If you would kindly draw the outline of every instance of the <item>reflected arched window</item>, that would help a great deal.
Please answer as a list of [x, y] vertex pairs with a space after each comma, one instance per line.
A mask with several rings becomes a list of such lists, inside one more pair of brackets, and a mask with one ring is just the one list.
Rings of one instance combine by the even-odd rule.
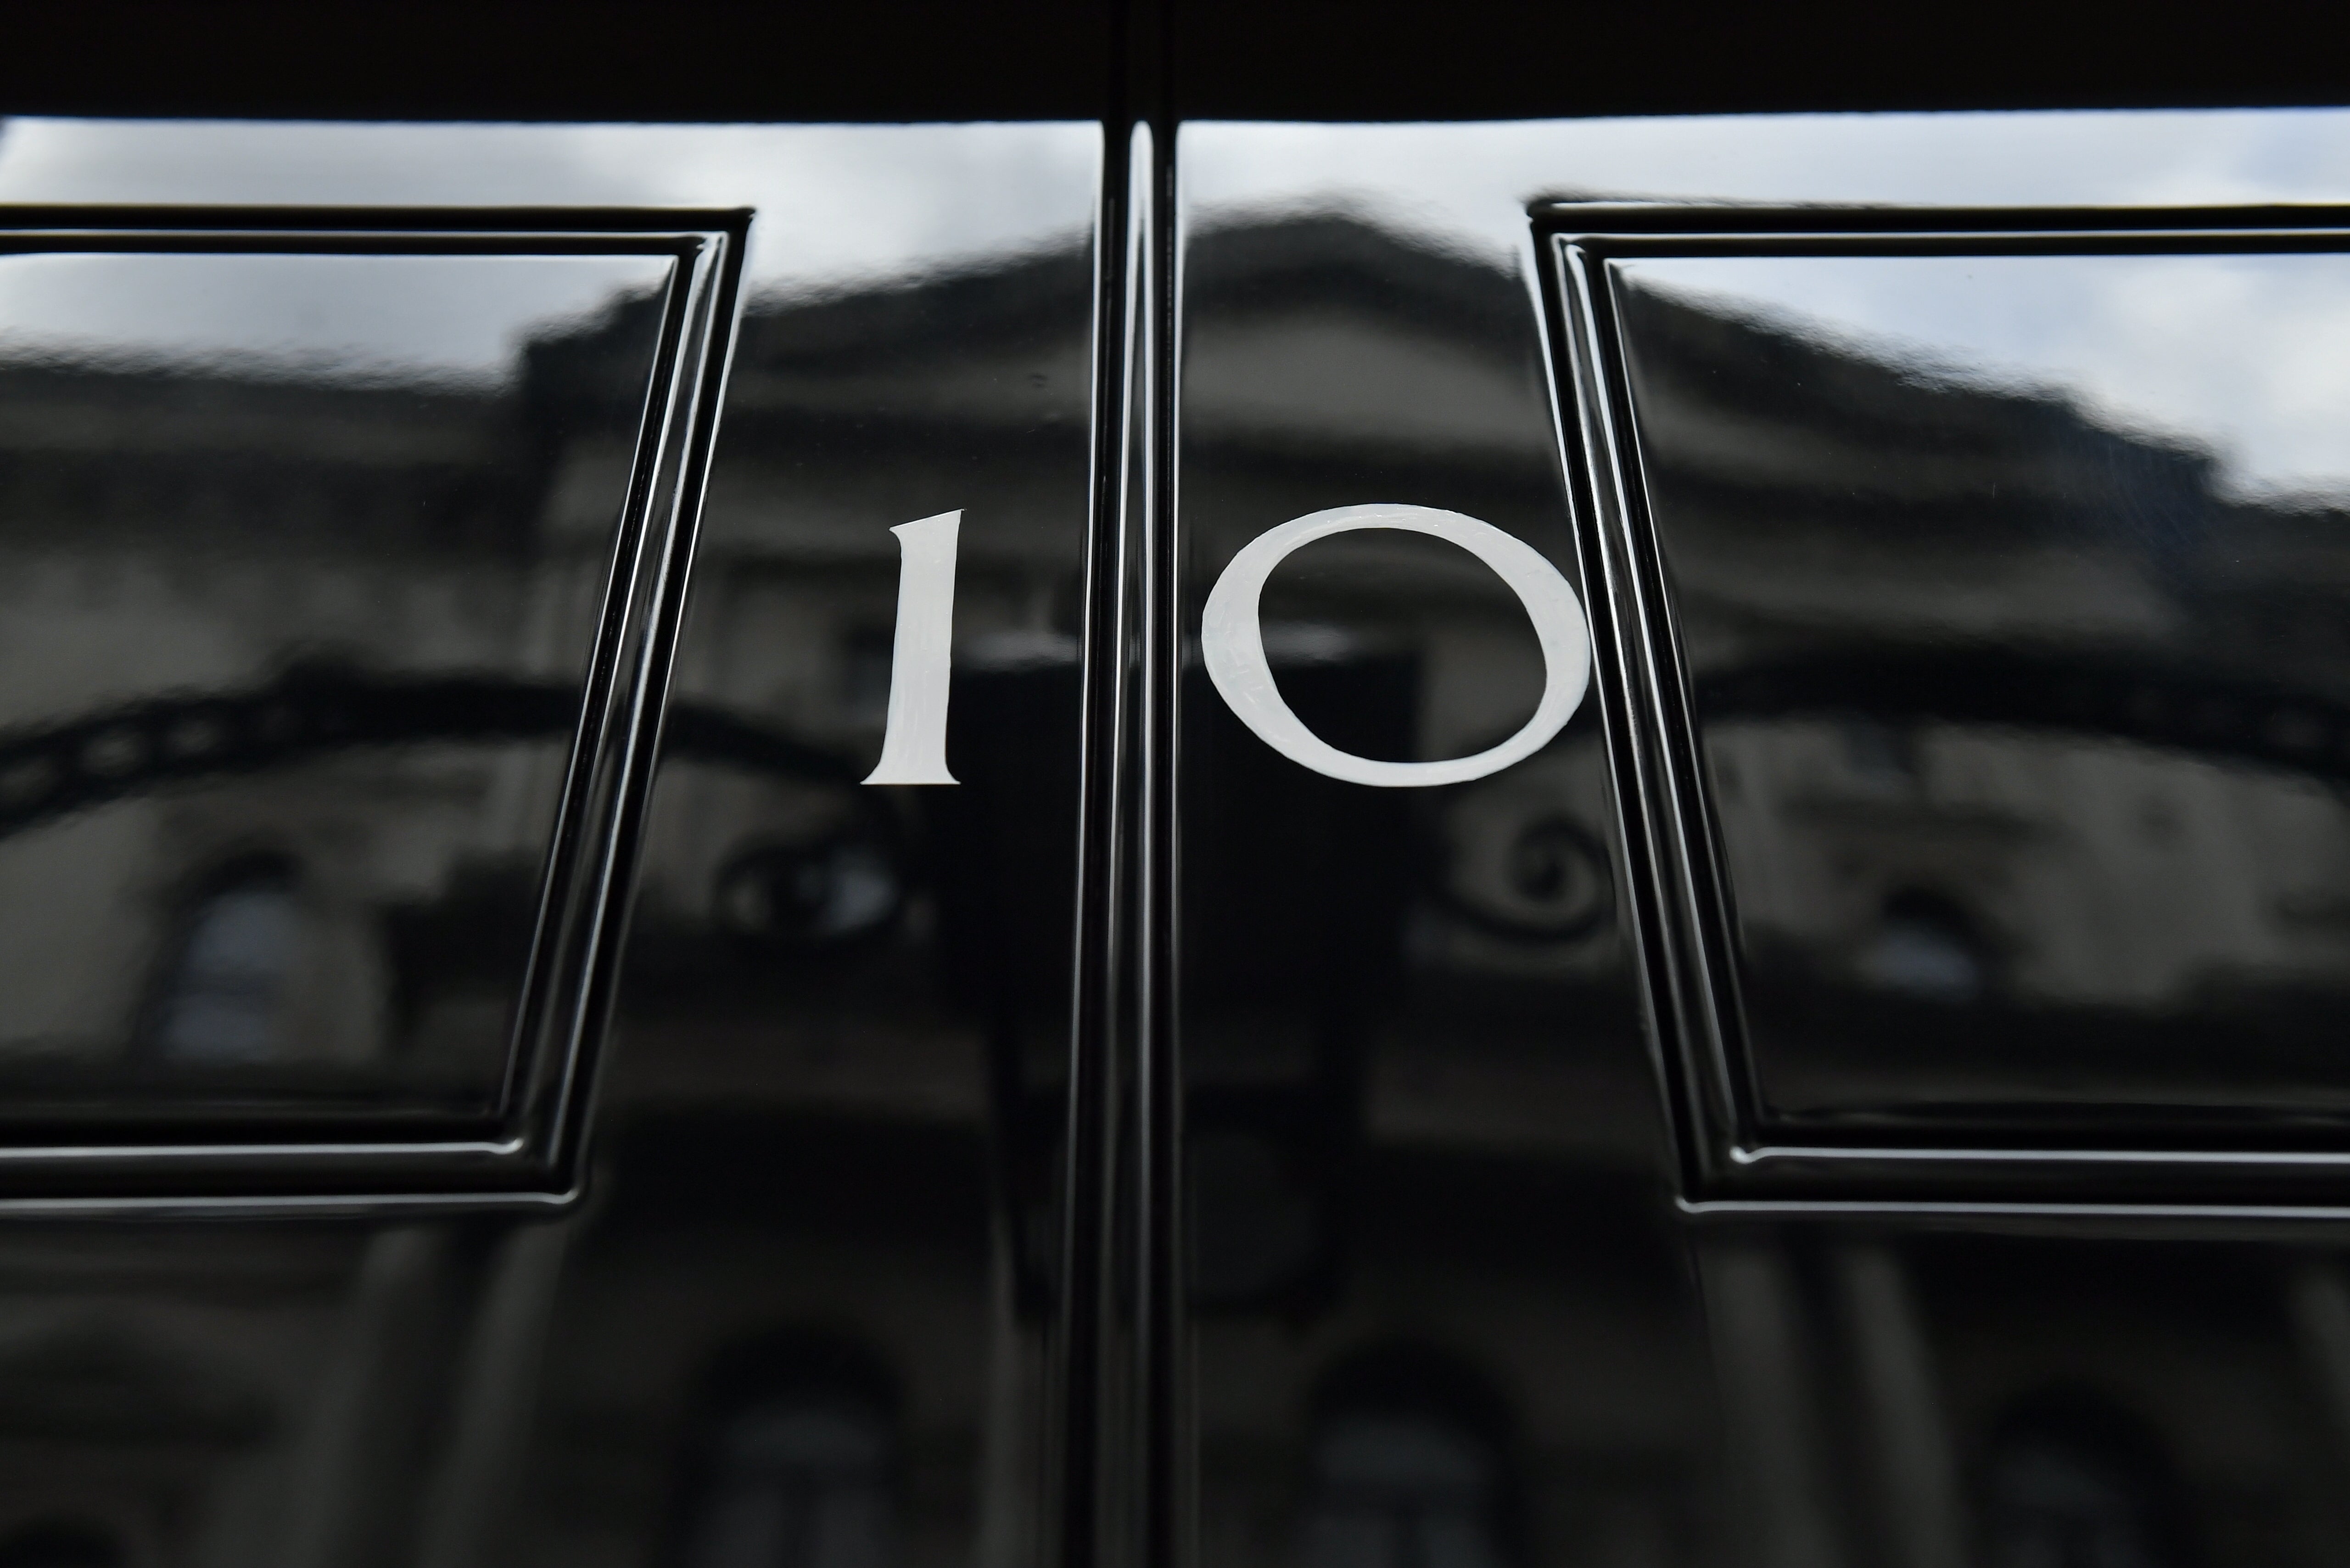
[[2005, 1422], [1987, 1452], [1982, 1476], [1982, 1527], [1986, 1568], [2185, 1568], [2192, 1560], [2178, 1482], [2158, 1445], [2138, 1424], [2095, 1404], [2076, 1401], [2028, 1409]]
[[153, 1052], [166, 1061], [196, 1065], [265, 1061], [282, 1054], [285, 1007], [299, 953], [303, 925], [294, 866], [281, 857], [257, 857], [234, 864], [212, 878], [190, 907], [179, 943], [168, 964], [154, 1012], [151, 1036]]
[[1305, 1504], [1300, 1521], [1300, 1568], [1504, 1568], [1513, 1559], [1503, 1425], [1499, 1407], [1465, 1372], [1433, 1355], [1398, 1351], [1355, 1364], [1331, 1379], [1311, 1434]]
[[680, 1557], [685, 1568], [886, 1568], [896, 1560], [899, 1455], [893, 1397], [885, 1379], [867, 1358], [842, 1346], [786, 1345], [729, 1358], [713, 1376], [694, 1476], [688, 1486]]

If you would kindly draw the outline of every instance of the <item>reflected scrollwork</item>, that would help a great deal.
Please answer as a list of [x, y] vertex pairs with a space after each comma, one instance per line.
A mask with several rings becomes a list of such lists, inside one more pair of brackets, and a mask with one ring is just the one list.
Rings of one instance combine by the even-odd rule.
[[1424, 885], [1436, 906], [1482, 934], [1527, 944], [1561, 945], [1582, 942], [1611, 928], [1614, 915], [1614, 869], [1602, 835], [1581, 811], [1567, 781], [1536, 771], [1536, 777], [1478, 792], [1473, 785], [1456, 792], [1459, 798], [1440, 803], [1426, 846]]

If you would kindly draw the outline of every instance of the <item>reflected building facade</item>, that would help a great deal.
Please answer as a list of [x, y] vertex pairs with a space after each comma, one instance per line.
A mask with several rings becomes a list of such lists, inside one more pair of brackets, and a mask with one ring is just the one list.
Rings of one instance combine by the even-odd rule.
[[[504, 375], [394, 371], [328, 358], [171, 357], [30, 343], [0, 363], [0, 545], [10, 563], [0, 693], [9, 728], [0, 852], [0, 1071], [16, 1084], [16, 1116], [107, 1115], [146, 1102], [160, 1115], [220, 1096], [469, 1111], [495, 1094], [593, 631], [650, 374], [663, 265], [586, 262], [636, 300], [614, 306], [608, 373], [600, 384], [567, 381], [536, 348]], [[252, 264], [247, 257], [116, 257], [116, 288], [204, 287]], [[328, 306], [354, 315], [385, 303], [380, 258], [309, 257]], [[478, 286], [485, 263], [434, 258], [451, 286]]]
[[[1035, 1562], [1066, 1029], [1092, 271], [1076, 249], [833, 294], [754, 299], [742, 326], [582, 1210], [555, 1222], [16, 1231], [0, 1245], [0, 1563], [907, 1568]], [[2350, 1416], [2350, 1282], [2323, 1256], [2233, 1243], [2190, 1254], [2099, 1241], [1688, 1229], [1678, 1214], [1620, 899], [1605, 738], [1588, 713], [1520, 769], [1424, 796], [1332, 784], [1259, 746], [1187, 668], [1184, 995], [1203, 1562], [1306, 1568], [2334, 1562]], [[50, 446], [9, 459], [10, 624], [82, 624], [99, 671], [111, 627], [183, 628], [166, 647], [266, 649], [222, 670], [175, 651], [173, 684], [266, 704], [454, 680], [494, 712], [463, 735], [412, 733], [244, 775], [193, 773], [27, 820], [0, 855], [67, 835], [6, 905], [10, 1066], [62, 1054], [90, 1074], [180, 1063], [203, 1095], [243, 1070], [401, 1064], [400, 1094], [498, 1047], [560, 750], [543, 716], [601, 585], [643, 307], [629, 301], [530, 340], [503, 389], [297, 387], [254, 377], [5, 369], [0, 396], [99, 428], [142, 398], [169, 405], [136, 428], [213, 466], [162, 513], [119, 451], [69, 482]], [[1815, 1039], [1880, 1002], [1908, 1020], [1989, 997], [2137, 1017], [2201, 989], [2333, 987], [2340, 806], [2331, 781], [1838, 698], [1777, 699], [1759, 678], [1720, 685], [1713, 783], [1757, 955], [1783, 955]], [[1664, 296], [1644, 306], [1657, 440], [1684, 465], [1708, 539], [1771, 544], [1680, 580], [1730, 630], [1691, 655], [1806, 671], [1819, 617], [1861, 637], [1917, 567], [1866, 574], [1866, 514], [1765, 482], [1772, 452], [1846, 438], [1881, 455], [1908, 431], [2022, 431], [2194, 525], [2163, 554], [2085, 543], [1934, 557], [1931, 591], [2071, 623], [2189, 628], [2210, 656], [2336, 615], [2309, 550], [2334, 515], [2217, 499], [2208, 460], [2033, 397], [1939, 384]], [[1505, 274], [1345, 218], [1234, 224], [1193, 239], [1183, 528], [1195, 579], [1273, 523], [1366, 494], [1469, 510], [1571, 557], [1540, 388], [1523, 288]], [[1464, 753], [1513, 729], [1540, 691], [1540, 655], [1503, 588], [1436, 547], [1355, 536], [1302, 550], [1266, 591], [1267, 650], [1297, 711], [1333, 743], [1396, 761]], [[898, 523], [964, 507], [951, 791], [861, 790], [885, 715]], [[1987, 541], [2041, 525], [2030, 470], [1991, 439], [1950, 464], [1950, 511]], [[112, 714], [102, 680], [54, 655], [5, 667], [20, 734]], [[255, 516], [300, 545], [182, 562], [162, 518]], [[1721, 371], [1762, 358], [1818, 395], [1741, 400]], [[1345, 385], [1324, 424], [1287, 421], [1284, 385]], [[109, 937], [57, 959], [80, 899]], [[2312, 700], [2350, 680], [2312, 643]]]
[[1966, 1113], [1965, 1105], [2019, 1100], [2079, 1119], [2116, 1092], [2095, 1054], [2130, 1054], [2128, 1096], [2155, 1111], [2337, 1105], [2330, 1027], [2350, 982], [2350, 932], [2333, 915], [2350, 882], [2350, 827], [2334, 726], [2350, 673], [2340, 642], [2346, 522], [2338, 498], [2233, 494], [2220, 452], [2142, 428], [2060, 386], [1999, 385], [2000, 366], [1804, 322], [1762, 298], [1680, 292], [1633, 266], [1624, 300], [1651, 496], [1670, 567], [1744, 961], [1745, 997], [1775, 1112], [1793, 1120]]

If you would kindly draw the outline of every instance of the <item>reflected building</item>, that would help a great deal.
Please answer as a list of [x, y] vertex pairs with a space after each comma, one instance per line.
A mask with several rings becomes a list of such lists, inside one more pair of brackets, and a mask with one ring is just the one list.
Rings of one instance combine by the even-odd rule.
[[[1638, 286], [1627, 295], [1645, 433], [1655, 454], [1724, 829], [1754, 942], [1804, 952], [1821, 968], [1925, 991], [1972, 981], [2059, 1004], [2162, 1009], [2205, 991], [2339, 985], [2350, 950], [2329, 912], [2350, 865], [2332, 756], [2317, 727], [2350, 691], [2342, 543], [2350, 511], [2320, 496], [2273, 504], [2226, 495], [2219, 455], [2103, 419], [2064, 389], [2003, 389], [1920, 364], [1889, 341], [1878, 358], [1755, 307]], [[2012, 714], [1963, 710], [1965, 669], [2029, 658], [2043, 680], [2128, 674], [2135, 684], [2087, 690], [2071, 727], [2019, 701]], [[1858, 651], [1908, 659], [1909, 693], [1864, 692], [1829, 661]], [[1750, 666], [1785, 666], [1772, 690]]]
[[2117, 1091], [2099, 1063], [2127, 1053], [2128, 1101], [2172, 1118], [2339, 1106], [2332, 1025], [2350, 991], [2350, 930], [2334, 915], [2350, 882], [2350, 827], [2339, 727], [2350, 664], [2332, 630], [2350, 607], [2348, 509], [2323, 495], [2270, 499], [2230, 493], [2219, 452], [2139, 428], [2060, 385], [2033, 386], [2002, 367], [1810, 325], [1765, 301], [1684, 292], [1633, 269], [1622, 297], [1650, 500], [1669, 565], [1741, 952], [1741, 987], [1770, 1115], [1816, 1127], [1991, 1116], [2004, 1103], [2054, 1125], [2078, 1125]]
[[[754, 299], [742, 325], [584, 1206], [557, 1222], [12, 1231], [0, 1252], [0, 1563], [1000, 1568], [1033, 1562], [1066, 1015], [1090, 266], [1073, 251], [829, 295]], [[1674, 1210], [1617, 897], [1607, 763], [1588, 713], [1521, 768], [1444, 792], [1364, 792], [1297, 771], [1242, 732], [1189, 672], [1186, 755], [1217, 826], [1187, 842], [1186, 1004], [1205, 1563], [1315, 1568], [2178, 1563], [2326, 1563], [2350, 1410], [2350, 1287], [2331, 1261], [2235, 1246], [2204, 1262], [2102, 1242], [1689, 1232]], [[0, 661], [16, 737], [319, 711], [414, 681], [461, 682], [487, 714], [464, 734], [407, 733], [244, 773], [194, 769], [22, 817], [0, 953], [6, 1071], [159, 1072], [200, 1095], [250, 1070], [462, 1099], [503, 1044], [568, 714], [559, 704], [604, 577], [645, 307], [627, 299], [528, 343], [502, 387], [296, 385], [228, 370], [0, 368], [1, 618], [88, 656]], [[2145, 1012], [2196, 992], [2338, 984], [2332, 897], [2350, 866], [2333, 775], [2160, 755], [2140, 741], [2024, 732], [1923, 707], [1774, 698], [1757, 678], [1721, 686], [1714, 790], [1758, 941], [1807, 985], [1926, 1010], [1991, 997]], [[1733, 566], [1681, 579], [1740, 632], [1691, 659], [1817, 674], [1821, 618], [1862, 639], [1913, 566], [1869, 574], [1866, 510], [1770, 482], [1770, 453], [1800, 440], [1889, 452], [1950, 428], [2011, 432], [1944, 463], [1953, 537], [1932, 582], [1993, 616], [2179, 632], [2222, 675], [2295, 627], [2313, 703], [2350, 700], [2323, 556], [2334, 516], [2220, 499], [2204, 455], [2108, 429], [2054, 399], [1933, 384], [1732, 314], [1649, 300], [1659, 441], [1683, 459]], [[1351, 221], [1325, 217], [1214, 230], [1197, 238], [1185, 527], [1201, 563], [1291, 515], [1368, 498], [1451, 505], [1566, 549], [1547, 428], [1524, 417], [1530, 365], [1482, 347], [1531, 307], [1514, 278]], [[1440, 549], [1358, 535], [1303, 550], [1266, 591], [1267, 649], [1297, 711], [1335, 743], [1401, 760], [1482, 749], [1532, 709], [1542, 666], [1506, 590]], [[881, 732], [898, 567], [891, 525], [965, 504], [954, 711], [992, 716], [953, 753], [959, 791], [860, 790]], [[2023, 565], [1994, 542], [2064, 503], [2065, 480], [1998, 455], [2022, 444], [2111, 475], [2177, 529], [2135, 554], [2083, 535]], [[174, 659], [172, 714], [125, 713], [107, 664], [111, 628]], [[1280, 379], [1340, 369], [1356, 397], [1324, 426], [1269, 427]], [[1742, 394], [1720, 369], [1762, 358], [1817, 395]], [[1838, 1449], [1830, 1412], [1857, 1409], [1868, 1451]], [[173, 518], [224, 544], [179, 555]], [[130, 462], [131, 433], [186, 463]], [[59, 458], [71, 426], [104, 461]]]
[[[184, 1105], [221, 1094], [468, 1108], [480, 1105], [504, 1072], [511, 984], [528, 934], [651, 355], [655, 311], [649, 296], [617, 308], [604, 380], [572, 379], [536, 345], [506, 376], [398, 375], [363, 364], [26, 349], [0, 363], [0, 551], [7, 559], [0, 708], [9, 732], [0, 770], [0, 1074], [45, 1105]], [[235, 267], [236, 257], [123, 258], [157, 275]], [[379, 280], [349, 279], [356, 304]]]

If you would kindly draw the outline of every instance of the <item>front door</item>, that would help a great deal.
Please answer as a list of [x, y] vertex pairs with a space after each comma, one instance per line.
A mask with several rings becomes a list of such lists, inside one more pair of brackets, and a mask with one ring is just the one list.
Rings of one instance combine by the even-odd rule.
[[2330, 1050], [2347, 990], [2344, 492], [2350, 480], [2350, 119], [2314, 113], [1301, 124], [451, 125], [15, 119], [0, 129], [0, 1563], [671, 1564], [681, 1568], [1488, 1568], [1741, 1563], [1935, 1568], [2336, 1562], [2350, 1424], [2343, 1075]]

